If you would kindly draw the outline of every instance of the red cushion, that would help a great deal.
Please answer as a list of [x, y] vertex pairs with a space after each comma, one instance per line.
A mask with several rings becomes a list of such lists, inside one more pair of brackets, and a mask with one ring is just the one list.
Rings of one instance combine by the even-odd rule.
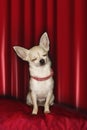
[[43, 108], [41, 107], [40, 106], [38, 114], [39, 115], [35, 116], [31, 114], [32, 110], [32, 107], [28, 106], [25, 104], [19, 101], [11, 99], [5, 99], [1, 98], [0, 101], [0, 130], [87, 130], [87, 116], [82, 113], [74, 111], [74, 110], [68, 108], [62, 107], [59, 105], [55, 105], [51, 107], [51, 113], [49, 114], [44, 114], [43, 112]]

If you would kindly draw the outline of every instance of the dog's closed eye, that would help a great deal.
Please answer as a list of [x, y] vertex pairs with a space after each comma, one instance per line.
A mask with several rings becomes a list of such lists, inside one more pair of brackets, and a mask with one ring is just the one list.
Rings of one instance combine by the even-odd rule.
[[46, 54], [43, 55], [44, 57], [48, 55]]
[[37, 58], [35, 58], [31, 60], [33, 62], [37, 60]]

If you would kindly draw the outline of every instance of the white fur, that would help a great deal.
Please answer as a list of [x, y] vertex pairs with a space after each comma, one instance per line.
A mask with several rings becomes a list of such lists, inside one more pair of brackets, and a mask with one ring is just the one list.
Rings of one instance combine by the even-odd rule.
[[[51, 62], [48, 56], [49, 46], [49, 39], [47, 34], [46, 32], [41, 36], [39, 45], [37, 46], [35, 46], [30, 49], [29, 50], [22, 47], [16, 46], [13, 47], [16, 52], [18, 56], [24, 60], [29, 62], [29, 67], [30, 75], [35, 77], [39, 77], [41, 78], [49, 76], [51, 73]], [[49, 78], [49, 79], [42, 81], [38, 81], [32, 78], [31, 77], [29, 84], [30, 82], [29, 88], [30, 90], [27, 95], [27, 99], [26, 101], [28, 105], [33, 105], [33, 109], [32, 114], [37, 114], [38, 110], [38, 105], [44, 106], [44, 111], [45, 113], [49, 113], [50, 111], [49, 106], [52, 105], [53, 105], [54, 99], [53, 91], [54, 85], [54, 81], [52, 77]], [[40, 62], [41, 59], [43, 59], [45, 63], [44, 65], [41, 65]]]

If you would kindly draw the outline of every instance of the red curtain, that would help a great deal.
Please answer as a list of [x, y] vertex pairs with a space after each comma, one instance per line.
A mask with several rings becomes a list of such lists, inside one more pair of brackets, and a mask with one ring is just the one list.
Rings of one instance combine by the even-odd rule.
[[14, 96], [18, 98], [25, 99], [28, 89], [29, 79], [28, 64], [17, 57], [12, 48], [15, 45], [17, 45], [28, 48], [38, 44], [40, 36], [46, 31], [48, 33], [50, 40], [50, 52], [49, 54], [53, 64], [52, 65], [54, 72], [55, 87], [54, 91], [55, 95], [55, 100], [56, 102], [68, 104], [73, 106], [82, 108], [87, 110], [87, 100], [86, 102], [87, 96], [87, 1], [85, 0], [30, 0], [0, 0], [0, 95], [5, 95]]

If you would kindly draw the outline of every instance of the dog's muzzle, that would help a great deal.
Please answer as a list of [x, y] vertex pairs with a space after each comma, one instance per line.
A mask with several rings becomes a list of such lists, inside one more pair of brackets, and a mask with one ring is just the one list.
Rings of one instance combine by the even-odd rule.
[[42, 59], [38, 62], [40, 62], [40, 65], [45, 65], [45, 61], [46, 60]]

